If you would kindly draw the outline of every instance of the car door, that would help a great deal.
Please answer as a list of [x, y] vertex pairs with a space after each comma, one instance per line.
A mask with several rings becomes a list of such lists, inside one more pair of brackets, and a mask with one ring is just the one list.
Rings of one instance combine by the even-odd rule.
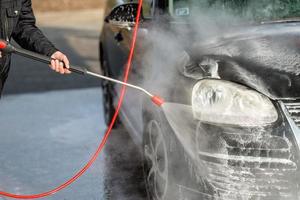
[[[132, 39], [134, 27], [123, 27], [107, 23], [108, 29], [106, 37], [110, 37], [111, 44], [106, 44], [109, 48], [109, 52], [108, 59], [110, 68], [110, 72], [113, 77], [120, 80], [123, 78], [123, 74], [128, 57], [131, 46]], [[129, 131], [132, 137], [136, 143], [140, 144], [142, 138], [141, 133], [143, 128], [142, 121], [141, 110], [142, 112], [142, 100], [143, 94], [139, 91], [133, 90], [128, 87], [127, 91], [120, 114], [121, 119], [123, 123]], [[131, 71], [128, 82], [139, 85], [141, 84], [143, 78], [140, 72], [141, 68], [140, 55], [143, 51], [143, 47], [139, 44], [143, 44], [143, 38], [147, 36], [147, 27], [154, 12], [155, 6], [155, 0], [143, 0], [143, 16], [146, 20], [141, 20], [140, 27], [138, 35], [137, 47], [135, 51], [134, 61], [132, 65]], [[115, 85], [115, 91], [117, 91], [117, 96], [119, 96], [121, 87], [120, 85]], [[114, 98], [115, 104], [116, 105], [119, 98]]]
[[[128, 89], [124, 100], [121, 115], [125, 123], [126, 128], [130, 131], [130, 133], [136, 144], [141, 145], [142, 141], [143, 122], [142, 119], [142, 106], [144, 94], [139, 91]], [[143, 0], [143, 14], [144, 20], [141, 21], [140, 26], [138, 33], [138, 37], [135, 50], [134, 61], [132, 65], [131, 72], [129, 78], [130, 83], [138, 85], [142, 85], [144, 80], [143, 73], [142, 59], [145, 48], [144, 42], [147, 37], [148, 32], [148, 28], [151, 22], [151, 18], [153, 17], [154, 11], [156, 7], [156, 0]], [[125, 44], [126, 48], [130, 48], [130, 44], [132, 40], [132, 30], [124, 32], [124, 38], [128, 39], [129, 42]]]

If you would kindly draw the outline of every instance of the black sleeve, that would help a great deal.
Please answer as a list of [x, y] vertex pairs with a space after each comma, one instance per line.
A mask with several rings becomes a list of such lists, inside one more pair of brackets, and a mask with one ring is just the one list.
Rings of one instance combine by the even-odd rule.
[[22, 0], [22, 6], [19, 18], [19, 22], [18, 20], [16, 27], [13, 31], [12, 37], [20, 46], [26, 49], [49, 56], [51, 56], [54, 52], [58, 51], [57, 50], [53, 44], [47, 39], [39, 28], [37, 28], [36, 24], [36, 20], [32, 9], [32, 5], [31, 0]]

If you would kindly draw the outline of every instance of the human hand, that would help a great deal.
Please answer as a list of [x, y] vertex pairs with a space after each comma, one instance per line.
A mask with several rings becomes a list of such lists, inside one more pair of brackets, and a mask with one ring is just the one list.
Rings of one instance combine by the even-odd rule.
[[[51, 69], [59, 73], [64, 74], [69, 74], [71, 73], [69, 69], [70, 67], [68, 58], [62, 53], [60, 51], [56, 51], [51, 57], [52, 58], [50, 68], [51, 66]], [[63, 64], [64, 62], [64, 66]]]

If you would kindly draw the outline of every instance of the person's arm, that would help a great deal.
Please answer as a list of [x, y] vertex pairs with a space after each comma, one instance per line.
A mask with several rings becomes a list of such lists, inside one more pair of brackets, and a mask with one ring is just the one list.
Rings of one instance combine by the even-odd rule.
[[51, 68], [56, 71], [62, 73], [69, 73], [69, 70], [64, 69], [59, 63], [59, 61], [63, 61], [68, 69], [69, 67], [69, 62], [67, 57], [62, 53], [46, 38], [42, 32], [36, 25], [36, 20], [32, 9], [32, 5], [31, 0], [22, 0], [22, 6], [18, 22], [13, 32], [12, 36], [15, 41], [22, 47], [29, 50], [51, 57], [54, 59], [51, 63]]

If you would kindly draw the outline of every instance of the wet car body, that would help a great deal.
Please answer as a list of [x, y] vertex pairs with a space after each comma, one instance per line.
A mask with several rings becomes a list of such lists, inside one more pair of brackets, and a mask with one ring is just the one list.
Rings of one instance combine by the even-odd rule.
[[[174, 66], [173, 72], [177, 78], [164, 98], [173, 103], [165, 105], [173, 112], [163, 112], [154, 106], [141, 95], [133, 91], [128, 91], [121, 114], [121, 120], [128, 129], [134, 139], [142, 148], [145, 159], [145, 178], [150, 199], [271, 199], [299, 199], [299, 175], [300, 113], [299, 67], [300, 61], [299, 50], [300, 23], [296, 21], [281, 21], [257, 24], [245, 27], [240, 27], [224, 34], [220, 37], [213, 37], [209, 40], [196, 42], [188, 41], [183, 56], [176, 61], [180, 66]], [[200, 82], [243, 85], [242, 90], [253, 90], [271, 101], [278, 115], [275, 122], [255, 126], [246, 124], [232, 125], [224, 123], [195, 119], [195, 114], [191, 105], [191, 94], [195, 85]], [[118, 31], [113, 34], [105, 27], [101, 40], [102, 52], [113, 57], [118, 64], [113, 66], [109, 63], [109, 69], [102, 69], [108, 74], [119, 79], [122, 74], [122, 67], [126, 62], [130, 40], [124, 46], [119, 41], [118, 53], [110, 49], [111, 41], [118, 39]], [[144, 77], [138, 72], [141, 62], [137, 59], [134, 66], [131, 81], [140, 85]], [[110, 86], [114, 95], [118, 93], [119, 88], [115, 86]], [[141, 30], [151, 25], [147, 21], [142, 25]], [[105, 38], [115, 36], [110, 40]], [[164, 78], [162, 74], [158, 79]], [[159, 153], [153, 153], [154, 149]], [[156, 142], [151, 141], [154, 137]]]

